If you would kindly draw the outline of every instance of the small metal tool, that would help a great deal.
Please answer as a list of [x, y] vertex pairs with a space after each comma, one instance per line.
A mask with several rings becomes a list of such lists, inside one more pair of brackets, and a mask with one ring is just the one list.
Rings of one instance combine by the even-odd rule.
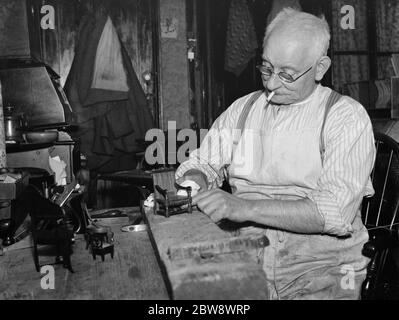
[[127, 225], [122, 227], [121, 230], [121, 231], [126, 232], [134, 232], [145, 231], [147, 230], [147, 226], [144, 224], [138, 224], [136, 225]]

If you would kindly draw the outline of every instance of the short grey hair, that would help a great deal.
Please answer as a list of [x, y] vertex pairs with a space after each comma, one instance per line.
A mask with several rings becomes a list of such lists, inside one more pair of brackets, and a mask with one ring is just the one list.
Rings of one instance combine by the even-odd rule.
[[329, 26], [324, 16], [318, 17], [314, 15], [296, 10], [292, 8], [283, 8], [276, 16], [267, 27], [263, 43], [263, 47], [265, 47], [266, 42], [270, 35], [276, 27], [283, 26], [286, 31], [306, 34], [307, 36], [311, 37], [314, 44], [314, 48], [317, 59], [323, 56], [327, 55], [331, 36]]

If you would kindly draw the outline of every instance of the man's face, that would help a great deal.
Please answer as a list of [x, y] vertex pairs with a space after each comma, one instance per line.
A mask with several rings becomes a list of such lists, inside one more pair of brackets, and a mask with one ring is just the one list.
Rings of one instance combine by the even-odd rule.
[[[275, 94], [271, 101], [276, 104], [288, 105], [302, 101], [312, 93], [316, 85], [315, 78], [315, 69], [316, 61], [314, 52], [310, 39], [300, 35], [288, 34], [279, 30], [274, 30], [265, 43], [262, 57], [263, 61], [262, 64], [273, 69], [275, 73], [268, 77], [262, 76], [262, 80], [264, 87], [270, 92], [274, 90]], [[284, 72], [290, 75], [295, 79], [311, 67], [313, 68], [293, 83], [287, 83], [280, 79], [277, 73]]]

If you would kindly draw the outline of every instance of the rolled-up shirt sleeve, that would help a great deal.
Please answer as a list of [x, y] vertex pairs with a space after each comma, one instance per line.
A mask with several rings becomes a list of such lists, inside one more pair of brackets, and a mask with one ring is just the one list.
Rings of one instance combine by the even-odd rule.
[[372, 125], [367, 113], [361, 105], [352, 99], [345, 97], [330, 111], [325, 128], [325, 149], [322, 173], [316, 188], [309, 193], [308, 197], [316, 204], [318, 211], [324, 219], [324, 228], [323, 233], [339, 236], [346, 236], [353, 233], [352, 223], [359, 210], [363, 197], [372, 195], [373, 191], [370, 180], [370, 175], [375, 159], [375, 146]]
[[199, 148], [190, 153], [189, 159], [183, 162], [177, 169], [175, 175], [176, 179], [182, 177], [187, 171], [195, 169], [200, 171], [206, 175], [209, 183], [209, 188], [220, 187], [225, 179], [225, 168], [231, 163], [233, 140], [236, 133], [236, 123], [245, 103], [250, 96], [250, 94], [237, 100], [224, 112], [216, 119], [211, 128], [205, 136]]
[[181, 164], [178, 168], [175, 175], [177, 179], [184, 175], [187, 171], [195, 169], [200, 171], [206, 175], [209, 184], [209, 188], [221, 186], [224, 178], [224, 167], [229, 164], [230, 141], [231, 139], [229, 131], [226, 128], [222, 129], [219, 123], [224, 120], [219, 117], [205, 136], [199, 148], [190, 153], [189, 159]]

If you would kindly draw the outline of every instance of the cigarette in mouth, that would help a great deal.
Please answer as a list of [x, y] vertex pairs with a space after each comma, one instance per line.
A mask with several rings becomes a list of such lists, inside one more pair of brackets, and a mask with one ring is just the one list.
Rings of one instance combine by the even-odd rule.
[[269, 103], [273, 97], [275, 93], [276, 92], [272, 91], [267, 98], [267, 102]]

